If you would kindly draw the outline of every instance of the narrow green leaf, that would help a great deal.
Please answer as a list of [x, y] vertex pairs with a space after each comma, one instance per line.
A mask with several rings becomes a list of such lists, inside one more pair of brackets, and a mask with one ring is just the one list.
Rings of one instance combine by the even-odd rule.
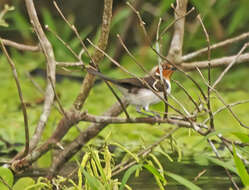
[[82, 171], [87, 180], [89, 185], [90, 185], [91, 189], [96, 190], [104, 189], [104, 187], [101, 183], [96, 177], [92, 176], [87, 172], [83, 169]]
[[140, 164], [136, 164], [138, 165], [135, 165], [129, 168], [124, 174], [123, 179], [122, 177], [122, 182], [120, 187], [119, 190], [123, 190], [125, 186], [125, 185], [132, 174], [138, 169], [142, 167]]
[[166, 181], [166, 180], [159, 172], [155, 167], [149, 164], [146, 164], [142, 166], [147, 169], [149, 172], [155, 176], [157, 176], [165, 185]]
[[220, 166], [229, 170], [238, 175], [238, 173], [236, 169], [235, 167], [234, 169], [233, 165], [232, 167], [230, 163], [227, 163], [218, 159], [210, 157], [207, 157], [208, 160]]
[[239, 175], [241, 180], [244, 185], [244, 186], [249, 187], [249, 175], [242, 161], [238, 156], [236, 152], [235, 146], [233, 144], [233, 153], [234, 161], [238, 172], [238, 176]]
[[238, 138], [244, 143], [249, 143], [249, 136], [246, 134], [245, 133], [233, 132], [232, 134], [236, 136]]
[[192, 190], [200, 190], [202, 189], [190, 181], [184, 178], [183, 177], [173, 173], [169, 172], [165, 172], [166, 175], [172, 178], [181, 184], [188, 188]]
[[137, 155], [135, 154], [134, 154], [128, 150], [128, 149], [121, 145], [117, 143], [114, 142], [112, 143], [111, 144], [119, 147], [129, 154], [130, 155], [137, 161], [135, 162], [139, 162], [139, 159]]

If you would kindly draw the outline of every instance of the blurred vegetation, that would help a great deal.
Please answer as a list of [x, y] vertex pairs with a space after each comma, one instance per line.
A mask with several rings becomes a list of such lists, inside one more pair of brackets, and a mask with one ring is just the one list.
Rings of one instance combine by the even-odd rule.
[[[188, 8], [195, 7], [196, 11], [187, 16], [183, 50], [184, 54], [207, 46], [205, 37], [199, 23], [195, 17], [200, 13], [210, 36], [211, 44], [248, 31], [249, 17], [249, 5], [247, 0], [207, 0], [203, 1], [191, 0]], [[238, 158], [233, 158], [229, 152], [221, 146], [214, 133], [209, 135], [212, 140], [216, 141], [224, 163], [215, 162], [211, 157], [215, 155], [206, 139], [190, 129], [180, 129], [153, 151], [153, 155], [160, 156], [164, 155], [169, 163], [184, 162], [184, 158], [191, 157], [191, 161], [197, 165], [206, 167], [214, 163], [228, 169], [238, 167], [243, 168]], [[0, 84], [1, 88], [0, 99], [0, 136], [11, 144], [11, 148], [7, 148], [4, 143], [0, 141], [0, 153], [7, 156], [12, 150], [21, 150], [24, 142], [23, 118], [13, 77], [5, 56], [0, 53]], [[95, 156], [102, 153], [96, 151], [105, 145], [107, 135], [109, 143], [117, 143], [127, 148], [130, 152], [135, 153], [142, 148], [147, 146], [154, 142], [171, 129], [171, 125], [121, 124], [123, 125], [112, 124], [107, 127], [95, 138], [91, 140], [89, 144], [95, 150], [89, 151], [89, 147], [83, 149], [89, 154], [95, 151], [92, 163], [100, 161]], [[44, 89], [46, 80], [42, 75], [46, 66], [44, 56], [40, 53], [18, 51], [13, 48], [8, 48], [16, 65], [24, 97], [29, 106], [28, 111], [29, 125], [32, 134], [42, 110], [42, 100], [43, 96], [34, 86], [26, 73], [37, 73], [32, 76], [37, 83]], [[67, 15], [68, 19], [77, 26], [83, 39], [89, 36], [95, 43], [98, 38], [102, 4], [97, 1], [73, 1], [59, 0], [58, 4]], [[27, 44], [35, 44], [36, 40], [30, 24], [22, 1], [5, 1], [16, 9], [2, 15], [5, 3], [0, 3], [0, 37], [9, 39]], [[217, 87], [226, 102], [231, 103], [249, 98], [249, 68], [247, 62], [233, 67]], [[150, 37], [154, 39], [159, 17], [164, 18], [161, 27], [161, 31], [173, 21], [173, 12], [170, 6], [173, 0], [143, 0], [140, 12], [146, 24], [146, 28]], [[37, 7], [41, 21], [58, 34], [76, 53], [81, 50], [80, 42], [69, 28], [58, 15], [55, 9], [46, 1], [39, 1]], [[59, 95], [64, 108], [69, 108], [79, 91], [80, 85], [79, 81], [84, 76], [85, 72], [78, 68], [58, 69], [56, 90]], [[147, 46], [141, 30], [135, 19], [135, 21], [128, 31], [128, 37], [124, 40], [129, 49], [140, 63], [149, 70], [157, 63], [157, 57], [151, 48]], [[215, 115], [215, 126], [218, 132], [232, 140], [239, 140], [245, 143], [249, 143], [247, 130], [241, 127], [227, 110]], [[112, 27], [107, 54], [114, 56], [117, 50], [117, 34], [121, 34], [131, 14], [130, 9], [126, 6], [124, 1], [115, 1], [114, 6]], [[84, 109], [93, 114], [101, 114], [107, 108], [116, 102], [115, 98], [103, 83], [98, 83], [92, 90]], [[181, 173], [174, 174], [176, 169], [168, 170], [168, 165], [163, 165], [166, 174], [164, 178], [155, 168], [160, 169], [158, 165], [154, 166], [151, 160], [141, 164], [135, 165], [123, 179], [128, 177], [143, 167], [155, 176], [157, 184], [161, 188], [160, 184], [169, 177], [191, 189], [197, 188], [180, 179]], [[51, 32], [45, 31], [53, 46], [57, 61], [76, 61], [70, 52]], [[212, 51], [212, 58], [236, 54], [246, 41], [241, 41], [229, 46]], [[96, 187], [119, 183], [117, 181], [99, 181], [89, 175], [92, 171], [81, 163], [80, 170], [86, 178], [89, 189], [93, 189], [94, 184], [100, 184]], [[115, 79], [129, 76], [113, 66], [106, 58], [100, 65], [101, 71]], [[144, 74], [123, 50], [116, 59], [131, 72], [143, 76]], [[175, 73], [172, 77], [180, 82], [197, 101], [200, 96], [199, 91], [194, 86], [192, 82], [187, 80], [181, 73]], [[61, 117], [57, 110], [53, 109], [43, 136], [43, 142], [49, 137]], [[193, 111], [193, 106], [179, 87], [172, 82], [172, 92], [186, 108]], [[247, 124], [249, 123], [249, 104], [243, 104], [232, 108], [242, 121]], [[64, 143], [72, 140], [79, 134], [79, 130], [84, 130], [89, 124], [83, 122], [72, 128], [63, 139]], [[127, 159], [129, 154], [118, 146], [111, 156], [113, 160]], [[53, 160], [50, 152], [39, 159], [37, 166], [47, 168]], [[163, 54], [166, 56], [172, 33], [172, 28], [163, 36]], [[249, 160], [249, 147], [237, 147], [236, 151]], [[212, 109], [216, 110], [223, 105], [212, 93]], [[218, 77], [223, 68], [216, 68], [212, 70], [212, 81]], [[198, 73], [191, 72], [192, 76], [197, 80], [203, 89], [206, 89]], [[139, 116], [133, 107], [129, 107], [128, 112], [133, 116]], [[154, 110], [163, 110], [163, 102], [153, 106]], [[42, 177], [36, 184], [40, 184], [50, 186]], [[77, 154], [74, 159], [80, 163], [83, 155]], [[35, 185], [34, 181], [30, 178], [24, 181], [30, 185]], [[80, 185], [71, 183], [71, 189], [77, 189]], [[88, 64], [89, 58], [83, 54], [83, 60]], [[59, 178], [56, 183], [64, 183], [65, 178]], [[86, 10], [90, 16], [79, 16]], [[207, 59], [207, 55], [203, 54], [198, 60]], [[82, 180], [82, 175], [79, 171], [77, 180]], [[95, 51], [92, 47], [88, 46], [90, 52]], [[98, 19], [93, 16], [97, 10]], [[199, 185], [205, 189], [205, 184], [197, 184]], [[78, 80], [73, 80], [68, 76], [72, 76]], [[192, 173], [192, 178], [199, 173]], [[0, 161], [7, 160], [3, 156]], [[103, 170], [100, 165], [97, 170]], [[13, 185], [13, 180], [8, 183]], [[170, 114], [175, 112], [171, 109]], [[105, 179], [104, 175], [99, 178]], [[171, 99], [170, 103], [175, 104]]]

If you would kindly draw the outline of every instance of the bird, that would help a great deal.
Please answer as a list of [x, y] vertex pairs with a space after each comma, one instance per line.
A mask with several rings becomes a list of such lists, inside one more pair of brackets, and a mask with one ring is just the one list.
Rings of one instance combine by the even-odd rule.
[[162, 72], [163, 84], [160, 77], [160, 73], [159, 66], [151, 75], [139, 78], [134, 78], [114, 79], [107, 76], [98, 71], [94, 67], [90, 66], [86, 68], [87, 72], [102, 79], [111, 83], [117, 86], [117, 87], [129, 104], [135, 106], [138, 113], [148, 116], [153, 117], [160, 117], [160, 115], [149, 109], [149, 105], [158, 103], [163, 100], [164, 94], [164, 86], [165, 84], [166, 94], [169, 95], [171, 91], [171, 85], [170, 80], [171, 76], [176, 69], [175, 67], [168, 63], [164, 63], [162, 66]]

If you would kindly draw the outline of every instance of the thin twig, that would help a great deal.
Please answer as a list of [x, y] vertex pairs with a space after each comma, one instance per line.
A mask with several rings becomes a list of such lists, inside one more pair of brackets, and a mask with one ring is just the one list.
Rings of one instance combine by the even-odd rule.
[[[52, 82], [51, 82], [53, 90], [55, 95], [56, 100], [59, 106], [59, 112], [63, 114], [65, 118], [66, 117], [67, 119], [67, 115], [66, 112], [63, 107], [61, 102], [55, 90], [55, 88]], [[49, 77], [47, 78], [51, 81], [52, 81], [53, 80]]]
[[45, 28], [50, 32], [64, 45], [72, 54], [77, 60], [78, 58], [81, 63], [81, 59], [79, 59], [79, 57], [76, 53], [70, 46], [70, 45], [65, 42], [58, 34], [47, 25], [45, 25]]
[[28, 154], [29, 150], [29, 133], [28, 118], [27, 113], [26, 106], [24, 102], [23, 96], [20, 83], [18, 77], [17, 71], [15, 65], [13, 61], [9, 55], [2, 41], [0, 39], [1, 46], [4, 53], [7, 58], [7, 59], [12, 71], [12, 73], [14, 77], [18, 92], [19, 97], [21, 104], [23, 115], [24, 120], [25, 138], [25, 148], [23, 154], [22, 153], [21, 157], [25, 157]]
[[198, 111], [199, 113], [200, 111], [200, 109], [198, 105], [194, 100], [192, 97], [184, 87], [181, 83], [176, 80], [172, 79], [172, 81], [180, 87], [188, 97], [191, 101], [191, 103], [192, 101]]
[[208, 112], [210, 119], [210, 130], [211, 132], [214, 128], [214, 120], [211, 106], [210, 99], [210, 95], [211, 91], [209, 86], [211, 86], [211, 65], [210, 63], [211, 57], [210, 42], [209, 35], [203, 22], [200, 15], [198, 15], [197, 18], [201, 24], [203, 30], [206, 37], [206, 40], [208, 44], [208, 79], [207, 96], [207, 104]]
[[84, 66], [84, 64], [81, 60], [80, 62], [56, 62], [57, 67], [58, 66], [65, 67], [73, 67]]
[[[182, 63], [181, 66], [182, 69], [184, 69], [184, 71], [190, 71], [195, 70], [196, 67], [200, 68], [198, 69], [203, 69], [208, 68], [208, 61], [196, 61], [194, 62]], [[215, 67], [225, 66], [231, 63], [237, 56], [238, 55], [234, 55], [232, 56], [227, 56], [219, 58], [213, 59], [210, 62], [212, 68]], [[236, 64], [241, 63], [248, 62], [249, 60], [249, 53], [245, 53], [243, 54], [242, 54], [237, 58], [235, 62]]]
[[[224, 110], [228, 108], [226, 107], [231, 107], [229, 108], [236, 106], [237, 105], [244, 104], [249, 102], [249, 100], [243, 100], [241, 101], [235, 102], [222, 107], [221, 107], [214, 112], [213, 115], [215, 115]], [[203, 123], [205, 124], [210, 118], [208, 118], [204, 120]]]
[[27, 45], [19, 43], [9, 40], [1, 38], [0, 37], [0, 41], [2, 41], [4, 45], [13, 47], [19, 50], [26, 51], [35, 51], [33, 52], [41, 51], [41, 47], [40, 49], [39, 45], [34, 46], [30, 45]]
[[138, 17], [140, 27], [141, 27], [144, 34], [145, 39], [148, 44], [151, 44], [151, 41], [149, 37], [145, 28], [145, 24], [146, 24], [142, 19], [141, 14], [140, 16], [139, 10], [138, 12], [134, 6], [133, 6], [127, 1], [126, 3], [137, 16], [137, 19]]
[[179, 20], [183, 18], [184, 17], [185, 17], [195, 10], [195, 7], [192, 7], [190, 10], [183, 15], [174, 19], [168, 26], [164, 28], [159, 37], [159, 40], [160, 42], [163, 36], [169, 29], [170, 28]]
[[106, 81], [104, 82], [106, 83], [108, 87], [114, 95], [120, 104], [125, 114], [127, 119], [131, 118], [130, 117], [126, 109], [126, 108], [119, 97], [116, 93], [112, 87], [109, 83], [110, 82]]
[[[247, 33], [244, 33], [238, 36], [224, 40], [224, 41], [214, 44], [210, 46], [210, 50], [211, 50], [221, 47], [231, 44], [233, 44], [235, 42], [245, 39], [249, 37], [249, 32], [245, 32]], [[203, 53], [204, 53], [208, 51], [208, 47], [201, 49], [196, 51], [182, 56], [182, 61], [185, 62], [198, 56]]]
[[141, 63], [139, 63], [129, 50], [124, 43], [122, 39], [118, 33], [117, 36], [118, 40], [119, 38], [120, 43], [128, 54], [137, 65], [147, 74], [150, 75], [150, 74]]
[[[221, 158], [218, 151], [215, 146], [210, 139], [208, 139], [208, 143], [209, 143], [212, 149], [216, 155], [216, 156], [220, 161]], [[237, 190], [241, 190], [240, 189], [235, 182], [232, 177], [232, 176], [229, 171], [225, 168], [224, 168], [226, 173], [227, 173], [228, 176], [230, 180], [234, 186]]]
[[[210, 85], [210, 89], [215, 92], [215, 93], [218, 98], [226, 107], [232, 115], [237, 121], [240, 125], [241, 126], [245, 128], [249, 129], [249, 127], [242, 123], [238, 117], [232, 110], [228, 104], [226, 104], [226, 103], [222, 97], [216, 89], [211, 87]], [[196, 69], [200, 75], [204, 82], [204, 84], [208, 86], [209, 85], [205, 78], [197, 66]]]
[[[179, 129], [179, 127], [175, 127], [177, 128], [174, 128], [170, 131], [168, 132], [157, 141], [145, 149], [141, 151], [137, 154], [138, 157], [142, 156], [144, 158], [150, 153], [151, 153], [153, 149], [166, 139], [172, 135], [173, 133]], [[137, 163], [138, 162], [131, 160], [127, 160], [129, 161], [126, 161], [115, 166], [113, 170], [112, 171], [112, 176], [114, 176], [118, 174], [128, 168]]]
[[212, 88], [211, 90], [221, 81], [224, 76], [229, 70], [236, 62], [237, 60], [243, 52], [249, 45], [249, 43], [245, 43], [241, 49], [238, 53], [234, 58], [233, 60], [225, 69], [219, 76], [214, 83], [211, 88]]

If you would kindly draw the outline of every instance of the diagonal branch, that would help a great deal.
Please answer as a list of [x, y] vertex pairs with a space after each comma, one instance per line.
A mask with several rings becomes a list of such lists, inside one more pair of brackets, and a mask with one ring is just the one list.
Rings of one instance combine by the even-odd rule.
[[[112, 16], [112, 8], [113, 0], [105, 0], [104, 3], [104, 7], [102, 21], [101, 31], [100, 38], [98, 42], [98, 46], [101, 50], [105, 50], [107, 46], [110, 28]], [[84, 103], [87, 98], [90, 91], [94, 83], [95, 79], [96, 78], [92, 75], [88, 73], [87, 73], [81, 86], [80, 92], [75, 101], [74, 104], [75, 109], [79, 110], [83, 107]], [[101, 51], [97, 50], [96, 50], [92, 58], [94, 64], [98, 65], [103, 58], [104, 58], [104, 54]]]
[[[31, 151], [35, 148], [39, 141], [41, 137], [47, 121], [50, 114], [51, 108], [53, 104], [54, 99], [54, 95], [53, 88], [51, 82], [52, 80], [52, 82], [55, 87], [55, 75], [56, 63], [53, 50], [51, 44], [47, 38], [42, 28], [37, 15], [33, 0], [25, 0], [26, 7], [27, 9], [31, 24], [32, 24], [39, 41], [42, 50], [44, 55], [46, 58], [47, 62], [47, 85], [45, 95], [45, 99], [43, 109], [43, 111], [40, 117], [40, 119], [36, 127], [35, 132], [30, 142], [30, 151]], [[19, 154], [13, 159], [19, 159], [20, 154]], [[48, 78], [49, 76], [51, 79], [51, 81]]]
[[28, 154], [29, 150], [29, 135], [28, 118], [26, 108], [23, 98], [21, 87], [18, 77], [18, 75], [16, 70], [15, 65], [13, 61], [10, 57], [2, 41], [0, 39], [1, 46], [3, 51], [6, 56], [12, 70], [13, 75], [15, 80], [18, 92], [19, 98], [21, 102], [21, 105], [24, 119], [25, 135], [25, 147], [24, 151], [22, 155], [19, 156], [24, 157]]

